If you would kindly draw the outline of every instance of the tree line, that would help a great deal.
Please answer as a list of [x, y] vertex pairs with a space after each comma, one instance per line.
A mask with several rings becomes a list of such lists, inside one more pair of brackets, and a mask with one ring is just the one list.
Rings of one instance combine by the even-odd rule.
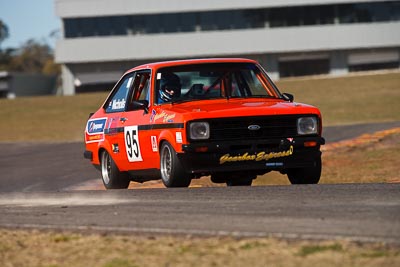
[[60, 66], [54, 62], [54, 51], [47, 43], [33, 39], [28, 40], [18, 47], [12, 48], [2, 49], [1, 45], [3, 41], [9, 37], [9, 27], [0, 19], [0, 71], [33, 73], [37, 73], [51, 75], [58, 75], [60, 72]]

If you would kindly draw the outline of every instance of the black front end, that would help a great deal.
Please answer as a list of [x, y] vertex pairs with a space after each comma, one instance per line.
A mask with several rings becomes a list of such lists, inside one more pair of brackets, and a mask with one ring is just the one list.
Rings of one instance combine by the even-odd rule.
[[190, 144], [186, 144], [182, 146], [183, 153], [179, 153], [178, 156], [187, 171], [194, 174], [209, 174], [221, 172], [244, 171], [251, 171], [262, 174], [272, 170], [278, 170], [284, 172], [288, 169], [313, 167], [321, 157], [320, 146], [325, 144], [325, 140], [317, 134], [311, 135], [299, 135], [297, 132], [297, 119], [300, 115], [287, 115], [285, 116], [267, 116], [212, 119], [207, 120], [210, 126], [210, 138], [206, 140], [200, 141], [191, 140]]

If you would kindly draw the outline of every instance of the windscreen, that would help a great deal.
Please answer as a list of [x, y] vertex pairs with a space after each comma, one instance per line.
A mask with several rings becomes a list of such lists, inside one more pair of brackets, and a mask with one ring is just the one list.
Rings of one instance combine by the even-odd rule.
[[156, 103], [191, 101], [224, 98], [277, 98], [281, 95], [265, 73], [254, 64], [250, 63], [214, 63], [208, 64], [186, 65], [159, 69], [156, 75]]

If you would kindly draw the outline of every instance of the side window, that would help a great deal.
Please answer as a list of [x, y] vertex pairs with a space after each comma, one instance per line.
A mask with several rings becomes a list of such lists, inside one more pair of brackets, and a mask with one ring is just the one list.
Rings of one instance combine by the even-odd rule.
[[234, 97], [240, 97], [241, 95], [241, 93], [239, 89], [239, 85], [236, 79], [238, 78], [235, 76], [233, 77], [232, 78], [232, 82], [231, 87], [232, 85], [231, 91], [232, 89], [231, 93], [231, 96]]
[[106, 112], [108, 113], [115, 112], [120, 112], [125, 111], [127, 99], [128, 99], [129, 89], [131, 88], [133, 81], [133, 74], [130, 74], [123, 79], [110, 100], [106, 108]]
[[150, 81], [150, 76], [151, 76], [149, 71], [142, 71], [144, 72], [140, 72], [136, 73], [133, 84], [133, 88], [132, 101], [142, 100], [146, 100], [149, 101]]
[[149, 101], [150, 85], [150, 79], [147, 79], [145, 82], [143, 89], [140, 94], [139, 96], [139, 100], [145, 100]]
[[267, 93], [265, 89], [257, 76], [254, 72], [254, 71], [249, 70], [247, 71], [242, 71], [242, 74], [251, 92], [251, 95], [267, 95]]

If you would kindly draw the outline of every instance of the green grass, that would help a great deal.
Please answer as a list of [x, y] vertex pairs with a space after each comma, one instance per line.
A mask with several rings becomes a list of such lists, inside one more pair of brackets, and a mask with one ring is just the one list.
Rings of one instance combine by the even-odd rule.
[[309, 255], [310, 255], [327, 251], [334, 251], [339, 252], [343, 251], [342, 245], [340, 244], [334, 243], [336, 244], [326, 245], [306, 245], [302, 247], [301, 248], [298, 254], [300, 256], [305, 257]]
[[136, 267], [139, 266], [135, 264], [128, 260], [124, 259], [112, 259], [112, 260], [106, 263], [103, 267]]
[[0, 131], [0, 141], [78, 141], [83, 140], [83, 135], [86, 121], [90, 112], [96, 111], [104, 101], [107, 95], [104, 93], [98, 93], [94, 94], [81, 94], [73, 96], [49, 96], [41, 97], [19, 98], [12, 100], [0, 99], [0, 127], [3, 131]]
[[0, 251], [0, 266], [63, 267], [71, 266], [78, 267], [85, 266], [107, 267], [172, 266], [180, 267], [195, 266], [230, 266], [234, 267], [251, 266], [278, 266], [297, 267], [320, 266], [328, 267], [341, 266], [358, 266], [369, 267], [380, 266], [391, 267], [400, 266], [400, 255], [398, 246], [392, 246], [379, 243], [366, 243], [362, 244], [343, 240], [328, 241], [294, 240], [288, 241], [271, 238], [253, 238], [213, 237], [144, 235], [124, 235], [93, 233], [84, 233], [86, 234], [62, 232], [64, 236], [72, 235], [68, 242], [58, 242], [54, 239], [54, 235], [60, 235], [51, 231], [23, 230], [8, 230], [0, 229], [0, 245], [7, 248]]
[[[376, 75], [351, 76], [347, 77], [319, 79], [298, 79], [282, 80], [277, 83], [281, 91], [293, 93], [296, 101], [311, 104], [319, 107], [323, 115], [324, 125], [335, 125], [374, 122], [393, 121], [400, 121], [400, 72]], [[92, 93], [65, 97], [55, 96], [23, 98], [19, 98], [12, 100], [0, 99], [0, 142], [23, 141], [78, 141], [83, 140], [84, 127], [89, 113], [97, 110], [106, 98], [107, 93]]]
[[336, 78], [302, 80], [298, 79], [290, 80], [283, 80], [278, 83], [279, 91], [293, 93], [295, 96], [295, 101], [307, 103], [317, 106], [321, 110], [323, 117], [324, 125], [337, 125], [376, 122], [395, 121], [400, 120], [400, 73], [386, 73], [388, 74], [368, 75], [361, 75]]

